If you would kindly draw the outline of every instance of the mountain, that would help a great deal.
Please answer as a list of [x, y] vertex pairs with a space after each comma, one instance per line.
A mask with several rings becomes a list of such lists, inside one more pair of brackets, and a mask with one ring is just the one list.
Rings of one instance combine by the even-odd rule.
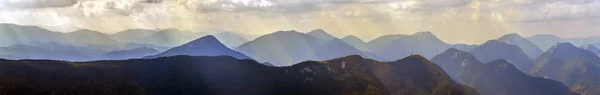
[[324, 60], [331, 59], [343, 56], [356, 55], [361, 55], [365, 56], [366, 52], [364, 53], [343, 41], [339, 39], [333, 39], [329, 41], [315, 49], [315, 55], [318, 57], [315, 59], [320, 60]]
[[224, 45], [212, 35], [208, 35], [197, 39], [180, 46], [172, 48], [156, 55], [148, 56], [143, 58], [154, 58], [170, 56], [182, 55], [199, 56], [231, 56], [235, 58], [242, 59], [250, 59], [250, 57], [236, 51], [230, 49]]
[[264, 35], [252, 41], [246, 43], [239, 46], [236, 50], [251, 57], [256, 60], [260, 62], [267, 62], [272, 64], [276, 66], [289, 66], [294, 64], [300, 62], [308, 60], [314, 60], [318, 57], [314, 53], [316, 48], [318, 48], [320, 44], [326, 42], [312, 36], [305, 34], [293, 30], [291, 31], [278, 31], [270, 34]]
[[580, 46], [586, 44], [591, 44], [600, 43], [600, 36], [591, 36], [587, 37], [583, 37], [571, 38], [565, 39], [562, 41], [560, 42], [568, 42], [574, 44], [576, 46]]
[[584, 44], [586, 45], [581, 45], [583, 46], [579, 47], [585, 50], [589, 51], [599, 56], [600, 56], [600, 49], [599, 49], [593, 45], [589, 44]]
[[359, 38], [355, 36], [349, 35], [351, 36], [347, 36], [341, 39], [343, 41], [362, 51], [369, 51], [368, 46], [367, 48], [367, 43], [362, 40]]
[[154, 30], [138, 29], [129, 29], [127, 30], [121, 31], [117, 33], [110, 35], [112, 38], [120, 41], [127, 42], [135, 42], [142, 39], [150, 36], [159, 31]]
[[66, 45], [54, 44], [43, 44], [47, 46], [44, 47], [24, 45], [13, 45], [5, 47], [0, 47], [0, 58], [15, 59], [47, 59], [60, 60], [79, 61], [83, 61], [92, 60], [96, 59], [94, 55], [97, 54], [103, 51], [99, 51], [91, 50], [86, 48], [76, 47]]
[[419, 56], [413, 56], [390, 63], [380, 62], [362, 58], [358, 56], [350, 56], [322, 62], [312, 61], [303, 62], [289, 67], [276, 67], [266, 66], [251, 60], [241, 60], [226, 56], [208, 57], [173, 56], [154, 59], [145, 59], [109, 61], [75, 62], [44, 60], [6, 60], [0, 59], [0, 88], [0, 92], [11, 95], [26, 94], [70, 94], [74, 93], [83, 94], [100, 94], [104, 95], [125, 94], [144, 94], [155, 95], [190, 94], [213, 95], [217, 94], [232, 95], [291, 95], [300, 94], [323, 95], [348, 95], [352, 94], [367, 95], [398, 95], [402, 94], [417, 95], [477, 95], [476, 91], [471, 88], [455, 83], [436, 65]]
[[522, 49], [517, 46], [508, 44], [500, 41], [495, 40], [492, 40], [488, 41], [476, 48], [472, 51], [470, 52], [480, 61], [486, 63], [496, 60], [500, 59], [504, 59], [513, 64], [515, 67], [524, 72], [528, 72], [533, 65], [533, 60], [528, 57], [527, 54], [522, 51]]
[[538, 47], [543, 51], [545, 51], [549, 49], [554, 45], [559, 42], [563, 40], [563, 39], [558, 37], [554, 35], [546, 34], [540, 34], [527, 38], [531, 43], [532, 43]]
[[236, 47], [249, 41], [249, 40], [239, 35], [229, 32], [223, 32], [219, 33], [214, 35], [214, 36], [225, 45], [230, 48], [233, 49], [237, 48]]
[[600, 94], [600, 58], [593, 53], [577, 47], [570, 43], [558, 43], [547, 51], [541, 56], [536, 59], [536, 62], [530, 73], [534, 75], [544, 77], [562, 82], [569, 87], [574, 91], [586, 95], [595, 95]]
[[161, 52], [152, 48], [142, 47], [140, 48], [136, 48], [129, 50], [125, 50], [113, 51], [105, 53], [101, 55], [102, 59], [107, 60], [121, 60], [126, 59], [141, 58], [147, 56], [153, 55]]
[[511, 33], [503, 36], [497, 39], [499, 41], [501, 41], [510, 44], [515, 45], [522, 49], [529, 57], [529, 58], [534, 59], [536, 58], [544, 52], [535, 45], [528, 40], [521, 36], [515, 33]]
[[149, 36], [142, 38], [138, 40], [134, 41], [134, 43], [145, 44], [151, 44], [161, 46], [171, 47], [172, 46], [177, 46], [181, 45], [198, 38], [205, 36], [205, 35], [200, 34], [196, 33], [190, 33], [187, 31], [182, 31], [175, 29], [164, 29], [152, 34]]
[[483, 95], [576, 95], [576, 93], [570, 91], [570, 89], [560, 82], [548, 79], [530, 76], [522, 72], [505, 60], [496, 60], [486, 64], [483, 64], [476, 59], [473, 55], [456, 49], [450, 48], [443, 53], [438, 55], [432, 59], [432, 62], [439, 64], [444, 70], [456, 80], [463, 84], [473, 87]]
[[313, 30], [310, 32], [306, 34], [314, 37], [323, 41], [328, 41], [330, 40], [337, 39], [337, 38], [333, 36], [321, 29], [315, 29], [317, 30]]
[[449, 49], [431, 59], [431, 61], [437, 64], [447, 72], [447, 74], [455, 80], [459, 81], [460, 82], [461, 81], [460, 77], [458, 77], [464, 66], [471, 64], [483, 64], [475, 58], [476, 57], [471, 54], [457, 49], [451, 48], [449, 48]]
[[377, 51], [382, 48], [387, 46], [393, 41], [401, 37], [406, 37], [410, 35], [385, 35], [380, 37], [379, 37], [373, 40], [368, 42], [366, 47], [368, 48], [370, 52], [374, 52]]
[[419, 32], [409, 36], [403, 36], [396, 39], [391, 42], [386, 46], [374, 52], [378, 57], [382, 57], [381, 58], [376, 60], [386, 61], [390, 61], [399, 59], [414, 54], [419, 54], [425, 57], [426, 58], [431, 58], [436, 55], [442, 52], [450, 47], [451, 46], [447, 44], [439, 39], [434, 35], [430, 32]]
[[467, 52], [469, 52], [478, 47], [478, 45], [474, 45], [460, 44], [457, 44], [450, 46], [455, 49]]

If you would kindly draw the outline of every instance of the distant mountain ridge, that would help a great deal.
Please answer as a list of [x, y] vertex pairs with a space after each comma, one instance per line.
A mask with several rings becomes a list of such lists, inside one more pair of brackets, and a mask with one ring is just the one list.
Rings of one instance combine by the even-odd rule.
[[472, 51], [471, 52], [478, 60], [484, 63], [488, 63], [492, 61], [500, 59], [504, 59], [515, 66], [516, 67], [523, 72], [528, 72], [531, 68], [532, 67], [534, 62], [533, 61], [522, 49], [515, 45], [513, 45], [503, 42], [496, 40], [492, 40], [488, 41], [476, 48]]
[[155, 55], [144, 57], [145, 58], [154, 58], [172, 56], [182, 55], [197, 56], [231, 56], [238, 59], [251, 59], [251, 58], [243, 54], [236, 51], [230, 49], [223, 44], [215, 37], [211, 35], [208, 35], [197, 39], [180, 46], [172, 48], [161, 53]]
[[[372, 49], [377, 56], [382, 58], [376, 60], [389, 61], [395, 60], [414, 54], [419, 54], [429, 59], [438, 54], [451, 47], [451, 45], [447, 44], [439, 39], [434, 35], [430, 32], [419, 32], [412, 35], [397, 36], [394, 38], [379, 38], [370, 42], [369, 41], [369, 45], [382, 43], [386, 43], [389, 39], [393, 39], [385, 46], [377, 50]], [[384, 37], [394, 37], [392, 36], [381, 36]], [[372, 46], [377, 46], [376, 44]]]
[[577, 47], [570, 43], [558, 43], [547, 51], [543, 55], [536, 59], [535, 65], [530, 72], [532, 74], [537, 76], [544, 77], [562, 82], [576, 92], [587, 95], [593, 95], [600, 94], [600, 58], [592, 52]]

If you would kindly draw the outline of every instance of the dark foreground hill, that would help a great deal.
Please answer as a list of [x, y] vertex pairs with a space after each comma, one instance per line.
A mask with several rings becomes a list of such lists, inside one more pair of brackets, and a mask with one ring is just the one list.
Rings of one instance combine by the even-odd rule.
[[236, 95], [267, 95], [271, 94], [290, 95], [296, 94], [313, 95], [378, 95], [382, 94], [407, 95], [451, 95], [478, 94], [473, 89], [456, 83], [438, 66], [419, 56], [413, 56], [393, 62], [388, 63], [378, 62], [358, 56], [350, 56], [322, 62], [310, 61], [304, 62], [288, 67], [274, 67], [266, 66], [251, 60], [239, 60], [235, 58], [225, 56], [207, 57], [174, 56], [154, 59], [147, 59], [112, 61], [75, 62], [43, 60], [0, 60], [0, 94], [13, 95], [27, 94], [31, 95], [48, 94], [80, 94], [87, 95], [91, 94], [116, 95], [128, 94], [173, 95], [213, 95], [217, 94]]

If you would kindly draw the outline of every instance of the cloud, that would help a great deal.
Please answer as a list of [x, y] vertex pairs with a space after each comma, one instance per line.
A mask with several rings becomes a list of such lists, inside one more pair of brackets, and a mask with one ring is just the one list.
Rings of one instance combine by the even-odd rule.
[[4, 8], [4, 9], [8, 8], [10, 9], [27, 8], [43, 8], [62, 7], [68, 7], [77, 3], [77, 0], [0, 0], [0, 8]]

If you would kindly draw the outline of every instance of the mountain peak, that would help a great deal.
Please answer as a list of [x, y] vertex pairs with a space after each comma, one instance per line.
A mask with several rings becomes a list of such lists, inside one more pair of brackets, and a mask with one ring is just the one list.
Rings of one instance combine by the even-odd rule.
[[559, 49], [571, 49], [578, 48], [576, 46], [571, 43], [567, 42], [563, 42], [565, 43], [558, 43], [551, 48], [550, 50]]
[[321, 29], [317, 29], [310, 32], [306, 34], [309, 35], [310, 35], [317, 38], [327, 40], [335, 39], [335, 37]]
[[429, 31], [424, 31], [422, 32], [418, 32], [414, 34], [413, 35], [413, 36], [424, 37], [435, 37], [435, 35]]
[[349, 41], [354, 41], [365, 42], [363, 40], [355, 36], [351, 35], [348, 36], [344, 37], [343, 36], [342, 40]]

